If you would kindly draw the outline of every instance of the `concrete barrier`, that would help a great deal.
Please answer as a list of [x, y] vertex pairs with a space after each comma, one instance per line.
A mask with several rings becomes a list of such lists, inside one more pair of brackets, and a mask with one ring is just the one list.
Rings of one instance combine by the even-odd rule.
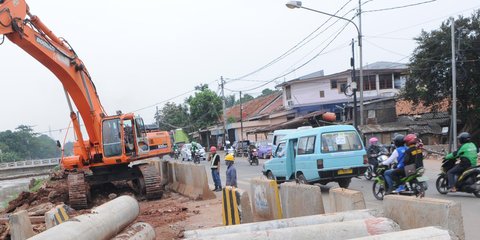
[[381, 211], [377, 209], [367, 209], [363, 210], [358, 210], [328, 214], [316, 215], [267, 221], [244, 224], [218, 227], [206, 229], [193, 230], [184, 232], [184, 238], [196, 238], [217, 235], [261, 231], [284, 228], [330, 223], [372, 218], [378, 217], [382, 215]]
[[154, 229], [150, 224], [142, 222], [137, 222], [124, 230], [118, 235], [111, 239], [112, 240], [154, 240], [156, 236], [155, 230]]
[[280, 185], [280, 194], [282, 213], [284, 218], [288, 218], [304, 216], [311, 215], [324, 214], [325, 212], [321, 193], [321, 189], [317, 186], [309, 185], [305, 184], [289, 183], [284, 183]]
[[250, 186], [251, 186], [252, 200], [252, 207], [254, 218], [257, 220], [267, 220], [282, 219], [282, 212], [279, 195], [278, 188], [276, 181], [262, 178], [252, 178]]
[[385, 196], [383, 206], [385, 217], [390, 218], [398, 223], [403, 230], [432, 226], [440, 226], [451, 231], [460, 239], [464, 239], [465, 237], [461, 207], [460, 203], [448, 200], [429, 198], [417, 198], [408, 196], [390, 195]]
[[208, 183], [208, 179], [205, 167], [202, 165], [198, 165], [190, 163], [182, 163], [170, 162], [167, 164], [168, 180], [169, 183], [168, 188], [171, 190], [177, 192], [190, 198], [194, 200], [201, 200], [214, 199], [215, 195], [212, 190], [210, 190]]
[[158, 165], [159, 165], [159, 171], [162, 181], [161, 180], [161, 185], [163, 186], [167, 185], [169, 181], [168, 170], [168, 161], [164, 160], [161, 160]]
[[253, 216], [250, 203], [249, 197], [247, 192], [243, 190], [234, 187], [228, 186], [222, 189], [222, 217], [224, 225], [234, 225], [244, 223], [249, 223], [253, 222]]
[[330, 189], [329, 193], [330, 205], [330, 210], [333, 212], [337, 212], [354, 210], [365, 209], [366, 207], [365, 201], [362, 192], [348, 189], [340, 188], [333, 188], [335, 189]]
[[304, 239], [320, 239], [337, 240], [344, 239], [390, 233], [400, 230], [399, 225], [387, 218], [367, 218], [369, 219], [356, 220], [343, 222], [329, 223], [313, 225], [285, 228], [251, 232], [247, 232], [228, 234], [223, 235], [209, 236], [202, 238], [192, 238], [195, 239], [223, 239], [234, 240], [255, 239], [284, 240], [293, 239], [291, 240]]
[[10, 216], [9, 217], [10, 232], [11, 238], [13, 240], [22, 240], [26, 239], [35, 235], [34, 231], [33, 233], [33, 228], [26, 210], [22, 210], [20, 211], [15, 213]]
[[396, 232], [391, 233], [372, 236], [357, 238], [351, 240], [422, 240], [426, 239], [435, 240], [457, 240], [458, 238], [450, 234], [448, 230], [441, 229], [440, 227], [431, 227], [419, 228], [415, 229], [407, 230]]
[[68, 209], [70, 209], [69, 207], [64, 204], [59, 204], [44, 214], [45, 219], [46, 229], [48, 229], [69, 220]]

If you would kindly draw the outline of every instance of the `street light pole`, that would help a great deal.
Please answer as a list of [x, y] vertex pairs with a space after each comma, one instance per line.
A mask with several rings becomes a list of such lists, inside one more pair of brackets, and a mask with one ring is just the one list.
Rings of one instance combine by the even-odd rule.
[[[360, 125], [363, 125], [364, 121], [363, 120], [364, 113], [363, 115], [363, 64], [362, 38], [362, 33], [360, 28], [351, 20], [343, 17], [328, 13], [313, 9], [305, 7], [302, 6], [302, 2], [300, 1], [289, 1], [286, 5], [287, 7], [292, 9], [297, 8], [301, 8], [322, 14], [333, 17], [341, 19], [347, 21], [355, 26], [358, 35], [359, 57], [360, 66], [359, 67], [360, 77], [359, 75], [360, 81], [360, 97]], [[360, 27], [361, 27], [361, 0], [359, 0], [359, 15]], [[355, 79], [352, 80], [355, 81]]]

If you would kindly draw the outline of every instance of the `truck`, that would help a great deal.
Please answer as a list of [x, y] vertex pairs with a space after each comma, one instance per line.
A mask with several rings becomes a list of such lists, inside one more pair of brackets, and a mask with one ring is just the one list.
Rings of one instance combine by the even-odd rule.
[[[63, 38], [58, 37], [36, 16], [32, 14], [25, 0], [0, 0], [0, 35], [5, 37], [25, 51], [51, 71], [63, 85], [70, 112], [70, 117], [76, 137], [73, 156], [63, 157], [61, 161], [61, 166], [67, 174], [67, 178], [69, 197], [69, 204], [76, 209], [87, 208], [90, 197], [90, 186], [116, 181], [130, 181], [139, 194], [145, 195], [147, 199], [161, 198], [163, 191], [161, 180], [153, 166], [147, 164], [140, 160], [155, 157], [160, 157], [171, 152], [171, 143], [165, 145], [165, 141], [156, 138], [165, 138], [165, 134], [154, 132], [147, 133], [143, 119], [133, 113], [123, 113], [119, 111], [112, 115], [107, 114], [102, 105], [95, 86], [87, 68], [69, 43]], [[83, 120], [83, 124], [88, 135], [88, 139], [83, 136], [81, 125], [77, 111]], [[72, 106], [72, 100], [77, 110]]]

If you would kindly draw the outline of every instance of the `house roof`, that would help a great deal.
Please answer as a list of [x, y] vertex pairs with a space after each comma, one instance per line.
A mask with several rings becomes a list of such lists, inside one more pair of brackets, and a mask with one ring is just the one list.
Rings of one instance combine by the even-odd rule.
[[[379, 61], [381, 62], [375, 62], [371, 64], [364, 66], [364, 76], [370, 74], [374, 73], [391, 72], [403, 72], [408, 68], [406, 64], [402, 63]], [[333, 79], [331, 78], [350, 76], [352, 70], [349, 69], [344, 71], [328, 75], [324, 75], [323, 70], [308, 74], [288, 81], [277, 85], [276, 87], [280, 87], [293, 84], [293, 83], [306, 82], [316, 80]], [[359, 76], [359, 71], [357, 68], [357, 76]]]
[[248, 119], [249, 120], [262, 119], [260, 118], [266, 117], [273, 113], [279, 112], [285, 109], [283, 105], [283, 100], [280, 93], [280, 95], [269, 104], [262, 109], [256, 114]]
[[[397, 116], [408, 115], [419, 115], [429, 113], [433, 113], [432, 107], [428, 107], [424, 106], [424, 104], [420, 102], [419, 103], [415, 103], [411, 101], [403, 100], [398, 100], [396, 103], [396, 112]], [[435, 111], [438, 112], [448, 112], [448, 110], [450, 103], [448, 99], [445, 99], [439, 103], [438, 107], [440, 107]]]
[[[268, 111], [273, 112], [275, 109], [275, 105], [277, 108], [279, 103], [273, 103], [278, 99], [280, 99], [280, 105], [282, 105], [281, 97], [282, 93], [276, 93], [270, 94], [265, 96], [256, 98], [242, 104], [242, 111], [243, 119], [246, 120], [256, 115], [260, 114], [266, 114], [266, 112], [262, 113], [262, 111]], [[227, 118], [234, 117], [236, 122], [240, 120], [240, 104], [238, 104], [226, 109], [226, 114]]]

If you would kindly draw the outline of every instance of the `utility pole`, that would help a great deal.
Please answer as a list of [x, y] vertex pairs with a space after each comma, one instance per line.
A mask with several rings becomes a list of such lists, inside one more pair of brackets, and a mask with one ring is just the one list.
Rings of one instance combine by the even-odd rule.
[[452, 17], [450, 18], [451, 22], [451, 39], [452, 43], [451, 47], [452, 57], [452, 133], [453, 137], [452, 141], [453, 145], [453, 151], [457, 151], [457, 142], [455, 138], [456, 138], [457, 134], [457, 127], [456, 106], [456, 101], [457, 103], [456, 94], [456, 65], [455, 44], [455, 35], [454, 18]]
[[242, 91], [239, 92], [240, 109], [240, 115], [241, 131], [241, 138], [242, 142], [244, 140], [243, 135], [243, 112], [242, 97]]
[[353, 98], [354, 102], [353, 111], [353, 121], [355, 129], [359, 130], [358, 129], [357, 114], [357, 99], [356, 94], [357, 90], [355, 66], [354, 49], [354, 39], [352, 39], [352, 56], [351, 60], [352, 72], [352, 80], [350, 85], [352, 89]]
[[359, 0], [359, 37], [358, 35], [359, 43], [359, 55], [360, 69], [360, 125], [363, 126], [364, 122], [364, 115], [363, 96], [364, 81], [363, 78], [363, 59], [362, 40], [362, 32], [361, 15], [362, 11], [361, 10], [361, 0]]
[[226, 126], [227, 121], [226, 114], [226, 106], [225, 101], [226, 101], [224, 93], [224, 87], [225, 81], [222, 75], [221, 78], [221, 84], [220, 82], [222, 97], [223, 117], [223, 135], [224, 137], [223, 142], [223, 146], [226, 146], [226, 143], [228, 135], [227, 133]]

